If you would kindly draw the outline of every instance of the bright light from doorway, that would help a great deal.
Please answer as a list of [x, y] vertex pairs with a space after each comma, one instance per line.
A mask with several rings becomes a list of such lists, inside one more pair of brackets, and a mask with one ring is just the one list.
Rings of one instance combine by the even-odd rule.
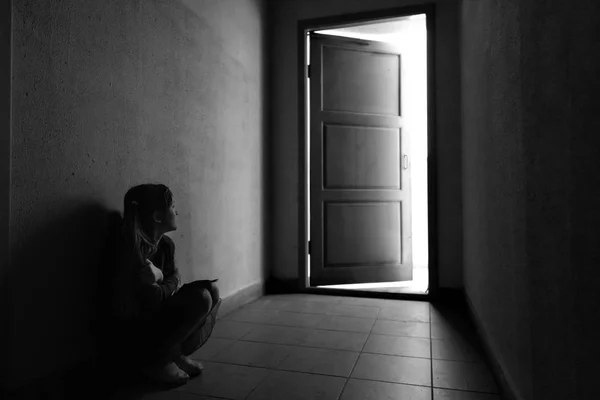
[[394, 282], [325, 286], [329, 288], [360, 289], [360, 290], [426, 292], [428, 287], [428, 241], [427, 186], [427, 34], [425, 13], [397, 19], [343, 28], [317, 31], [316, 33], [383, 42], [396, 46], [401, 54], [403, 73], [402, 108], [403, 124], [402, 133], [410, 135], [412, 212], [413, 280], [408, 282]]

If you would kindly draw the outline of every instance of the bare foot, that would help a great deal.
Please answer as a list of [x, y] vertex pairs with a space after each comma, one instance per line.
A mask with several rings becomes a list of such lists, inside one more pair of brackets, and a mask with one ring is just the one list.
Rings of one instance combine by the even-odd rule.
[[161, 367], [152, 369], [146, 372], [148, 376], [152, 379], [158, 382], [163, 384], [174, 385], [181, 385], [186, 384], [190, 377], [186, 372], [179, 368], [177, 364], [173, 362], [171, 362]]
[[191, 377], [196, 376], [203, 372], [204, 367], [201, 363], [183, 355], [182, 355], [175, 361], [177, 365]]

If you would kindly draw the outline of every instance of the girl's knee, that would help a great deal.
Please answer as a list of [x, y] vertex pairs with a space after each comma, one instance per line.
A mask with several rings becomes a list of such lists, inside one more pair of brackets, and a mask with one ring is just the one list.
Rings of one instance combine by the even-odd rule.
[[202, 289], [200, 292], [199, 300], [200, 304], [200, 308], [201, 308], [203, 312], [207, 312], [211, 310], [212, 309], [213, 301], [212, 296], [210, 291], [206, 289]]
[[184, 305], [184, 308], [194, 315], [200, 316], [205, 314], [209, 312], [212, 308], [213, 304], [211, 295], [208, 289], [202, 288], [189, 293], [182, 301]]
[[218, 288], [216, 284], [211, 282], [208, 289], [211, 296], [212, 302], [214, 304], [216, 304], [220, 297], [220, 293]]

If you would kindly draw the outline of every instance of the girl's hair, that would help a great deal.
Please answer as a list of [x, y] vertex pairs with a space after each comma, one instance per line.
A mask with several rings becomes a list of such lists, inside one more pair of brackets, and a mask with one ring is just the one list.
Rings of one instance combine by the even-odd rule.
[[124, 210], [122, 230], [123, 237], [127, 250], [131, 252], [135, 261], [144, 266], [147, 257], [155, 250], [155, 246], [150, 239], [148, 234], [151, 230], [153, 219], [152, 219], [154, 211], [164, 211], [171, 207], [173, 200], [173, 196], [171, 190], [166, 186], [162, 184], [142, 184], [129, 189], [125, 195], [124, 200]]

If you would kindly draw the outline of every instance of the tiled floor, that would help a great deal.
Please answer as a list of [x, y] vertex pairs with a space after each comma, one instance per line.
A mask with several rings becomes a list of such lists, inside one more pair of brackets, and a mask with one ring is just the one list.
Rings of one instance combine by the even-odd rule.
[[205, 365], [205, 372], [184, 386], [169, 391], [121, 394], [120, 399], [132, 398], [150, 400], [174, 399], [181, 400], [240, 399], [257, 400], [275, 399], [280, 400], [381, 400], [385, 399], [420, 400], [500, 400], [498, 389], [478, 347], [476, 338], [464, 315], [450, 308], [444, 309], [422, 302], [296, 294], [263, 297], [220, 319], [211, 338], [193, 357]]

